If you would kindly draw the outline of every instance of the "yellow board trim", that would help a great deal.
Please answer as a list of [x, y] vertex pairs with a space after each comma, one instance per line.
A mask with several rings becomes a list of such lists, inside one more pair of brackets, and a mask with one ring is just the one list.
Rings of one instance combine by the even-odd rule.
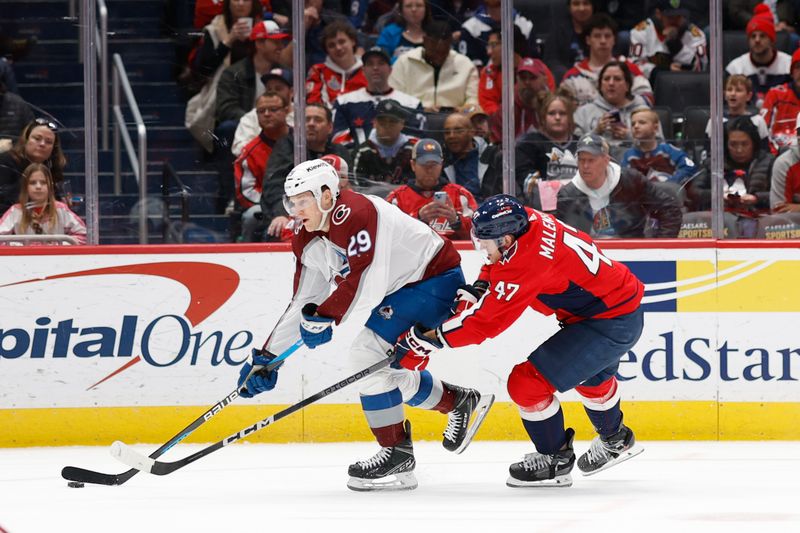
[[[91, 445], [108, 445], [117, 439], [132, 443], [163, 443], [204, 411], [204, 407], [119, 407], [115, 408], [69, 408], [0, 410], [0, 447]], [[694, 402], [626, 402], [623, 406], [626, 424], [631, 426], [640, 440], [800, 440], [800, 403]], [[372, 437], [358, 404], [322, 404], [311, 406], [249, 437], [247, 441], [274, 443], [371, 441]], [[186, 442], [203, 443], [214, 442], [238, 431], [245, 426], [276, 412], [285, 406], [231, 406], [187, 438]], [[527, 440], [516, 407], [510, 403], [495, 403], [477, 437], [478, 440]], [[414, 440], [439, 440], [446, 421], [444, 416], [435, 412], [407, 409], [407, 415], [412, 422]], [[589, 440], [594, 434], [580, 402], [563, 402], [566, 423], [576, 429], [578, 439]]]

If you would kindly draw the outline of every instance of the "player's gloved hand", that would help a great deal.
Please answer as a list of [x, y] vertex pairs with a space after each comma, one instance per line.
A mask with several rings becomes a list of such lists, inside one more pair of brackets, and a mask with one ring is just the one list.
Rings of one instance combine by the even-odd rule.
[[278, 375], [278, 369], [281, 365], [271, 370], [267, 370], [267, 365], [278, 356], [266, 351], [262, 352], [263, 351], [253, 348], [250, 359], [241, 367], [238, 381], [239, 395], [245, 398], [251, 398], [257, 394], [271, 390], [276, 386]]
[[304, 305], [302, 312], [302, 316], [300, 324], [300, 332], [303, 341], [308, 348], [313, 349], [320, 345], [327, 343], [332, 339], [332, 326], [335, 319], [319, 316], [315, 316], [318, 305], [311, 303]]
[[489, 284], [486, 280], [478, 280], [471, 285], [466, 284], [460, 286], [457, 292], [453, 310], [454, 314], [458, 314], [470, 308], [481, 298], [488, 288]]
[[430, 330], [421, 324], [417, 323], [395, 344], [395, 360], [391, 366], [397, 369], [404, 368], [415, 371], [421, 371], [425, 369], [429, 361], [429, 356], [443, 347], [442, 343], [435, 339], [428, 338], [425, 333]]

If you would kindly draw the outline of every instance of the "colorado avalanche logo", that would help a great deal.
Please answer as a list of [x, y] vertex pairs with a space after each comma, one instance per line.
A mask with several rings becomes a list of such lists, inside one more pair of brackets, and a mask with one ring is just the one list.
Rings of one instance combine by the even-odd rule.
[[341, 205], [335, 209], [332, 215], [332, 223], [336, 225], [341, 225], [349, 216], [351, 212], [351, 208]]
[[383, 319], [387, 320], [391, 320], [391, 319], [393, 315], [393, 310], [391, 306], [383, 306], [379, 308], [378, 313]]

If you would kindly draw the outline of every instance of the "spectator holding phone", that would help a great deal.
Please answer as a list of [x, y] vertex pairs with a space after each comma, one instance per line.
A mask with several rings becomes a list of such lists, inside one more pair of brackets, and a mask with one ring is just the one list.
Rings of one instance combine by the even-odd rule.
[[[730, 121], [725, 131], [724, 151], [725, 155], [723, 193], [725, 209], [724, 223], [729, 237], [754, 238], [756, 233], [758, 216], [769, 212], [770, 202], [770, 178], [775, 157], [767, 150], [761, 149], [758, 129], [747, 116], [740, 116]], [[707, 162], [705, 167], [691, 183], [686, 193], [692, 201], [694, 210], [705, 211], [711, 209], [711, 185], [710, 170]]]
[[599, 95], [592, 102], [580, 106], [575, 114], [576, 131], [577, 135], [593, 132], [604, 137], [613, 150], [629, 145], [632, 138], [631, 133], [631, 114], [637, 109], [650, 107], [641, 96], [632, 94], [633, 76], [627, 64], [621, 61], [611, 61], [602, 68], [598, 77], [598, 85]]
[[433, 228], [439, 234], [452, 240], [469, 240], [472, 224], [471, 215], [478, 206], [473, 196], [464, 186], [449, 182], [442, 176], [443, 160], [442, 149], [438, 142], [432, 139], [422, 139], [415, 145], [412, 155], [411, 165], [416, 178], [408, 183], [397, 188], [387, 196], [387, 200], [411, 216], [424, 222]]

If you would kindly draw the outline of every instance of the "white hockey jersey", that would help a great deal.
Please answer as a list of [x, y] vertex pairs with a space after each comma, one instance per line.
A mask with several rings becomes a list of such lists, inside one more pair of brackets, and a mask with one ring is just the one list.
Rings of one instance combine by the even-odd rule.
[[[630, 31], [630, 60], [637, 64], [646, 77], [650, 78], [652, 72], [657, 65], [652, 60], [660, 55], [665, 57], [672, 56], [665, 42], [665, 37], [657, 29], [653, 19], [647, 18]], [[681, 64], [685, 70], [702, 71], [706, 70], [708, 66], [708, 60], [706, 36], [700, 28], [690, 23], [687, 29], [681, 38], [682, 47], [678, 53], [668, 61]]]
[[442, 238], [426, 224], [405, 214], [395, 206], [376, 196], [363, 195], [349, 190], [341, 192], [332, 213], [329, 232], [308, 232], [302, 226], [291, 241], [296, 263], [292, 301], [267, 340], [266, 350], [278, 355], [294, 343], [299, 334], [299, 325], [302, 307], [308, 303], [318, 303], [317, 314], [332, 318], [339, 324], [355, 311], [371, 310], [387, 296], [408, 284], [433, 277], [459, 265], [461, 258], [450, 241]]

